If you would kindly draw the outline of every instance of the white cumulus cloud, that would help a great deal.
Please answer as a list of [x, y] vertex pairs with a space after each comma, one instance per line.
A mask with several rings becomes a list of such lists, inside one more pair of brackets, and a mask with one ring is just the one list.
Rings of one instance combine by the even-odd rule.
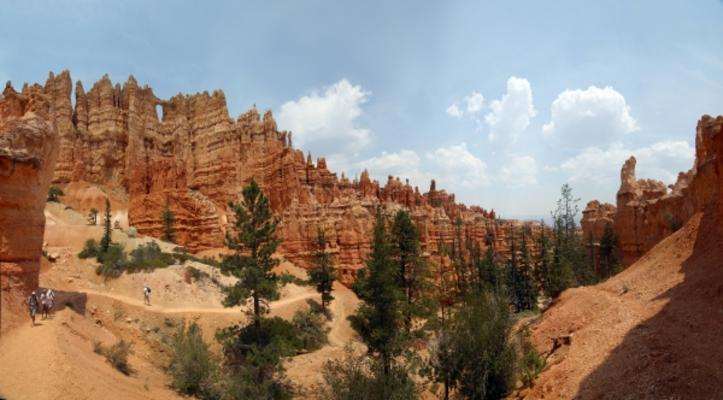
[[413, 150], [402, 150], [390, 153], [386, 152], [355, 164], [355, 169], [359, 171], [367, 169], [374, 178], [384, 183], [389, 175], [398, 177], [403, 181], [408, 178], [411, 184], [419, 186], [421, 191], [427, 189], [432, 178], [438, 182], [438, 187], [453, 190], [457, 188], [478, 188], [488, 185], [490, 181], [485, 163], [469, 152], [465, 143], [442, 147], [426, 153], [423, 158]]
[[422, 166], [422, 159], [415, 151], [403, 149], [398, 152], [383, 152], [379, 155], [356, 163], [354, 169], [359, 170], [367, 169], [374, 178], [378, 180], [383, 184], [389, 175], [403, 179], [410, 179], [411, 184], [422, 186], [431, 178], [421, 170]]
[[618, 140], [624, 135], [639, 130], [636, 120], [630, 115], [630, 108], [622, 95], [611, 87], [599, 88], [591, 85], [588, 89], [566, 90], [558, 95], [551, 107], [551, 120], [542, 127], [544, 136], [555, 139], [566, 147], [582, 149], [591, 146], [611, 143]]
[[595, 147], [588, 147], [575, 156], [562, 163], [559, 167], [550, 169], [565, 172], [569, 174], [571, 182], [591, 183], [602, 186], [608, 185], [614, 187], [619, 183], [620, 170], [624, 161], [632, 155], [636, 157], [637, 161], [636, 171], [638, 178], [644, 177], [663, 181], [669, 184], [675, 182], [678, 172], [690, 170], [694, 157], [694, 148], [686, 141], [661, 141], [648, 146], [630, 150], [618, 142], [612, 144], [606, 149]]
[[320, 93], [315, 91], [294, 101], [288, 101], [282, 105], [277, 119], [280, 129], [292, 131], [294, 143], [299, 146], [316, 153], [331, 156], [341, 152], [354, 153], [366, 146], [371, 141], [371, 133], [369, 129], [360, 126], [358, 119], [363, 113], [362, 105], [367, 102], [371, 93], [365, 90], [359, 85], [353, 85], [345, 78], [326, 88]]
[[507, 163], [500, 169], [498, 181], [510, 187], [516, 187], [537, 184], [537, 179], [538, 167], [535, 159], [531, 156], [524, 155], [522, 156], [514, 155], [509, 157]]
[[522, 132], [529, 126], [531, 118], [538, 114], [534, 107], [531, 86], [527, 79], [511, 76], [507, 82], [507, 92], [503, 95], [501, 99], [492, 101], [490, 105], [491, 112], [485, 115], [485, 121], [490, 129], [488, 137], [492, 141], [504, 139], [513, 144]]
[[447, 187], [451, 187], [457, 184], [466, 188], [473, 188], [488, 185], [490, 180], [487, 174], [487, 164], [469, 152], [465, 143], [460, 144], [439, 148], [431, 152], [426, 155], [427, 161], [433, 168], [431, 172], [440, 178], [436, 181]]
[[483, 95], [476, 91], [468, 96], [466, 96], [464, 100], [466, 104], [466, 110], [467, 114], [472, 115], [479, 113], [483, 108], [485, 104], [485, 100]]
[[461, 103], [464, 109], [460, 108], [460, 102], [455, 101], [447, 108], [446, 113], [452, 117], [459, 118], [466, 116], [474, 120], [479, 120], [478, 114], [485, 108], [485, 99], [483, 95], [476, 91], [474, 91], [469, 95], [464, 97]]
[[460, 109], [457, 103], [453, 103], [447, 108], [446, 113], [451, 116], [456, 118], [460, 118], [464, 115], [462, 111]]

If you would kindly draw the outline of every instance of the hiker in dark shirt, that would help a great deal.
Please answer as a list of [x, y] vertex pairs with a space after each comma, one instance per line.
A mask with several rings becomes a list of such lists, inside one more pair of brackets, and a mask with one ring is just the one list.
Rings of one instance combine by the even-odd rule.
[[38, 306], [39, 304], [36, 292], [34, 290], [28, 298], [27, 301], [29, 312], [32, 322], [32, 326], [36, 325], [35, 324], [35, 317], [38, 310]]

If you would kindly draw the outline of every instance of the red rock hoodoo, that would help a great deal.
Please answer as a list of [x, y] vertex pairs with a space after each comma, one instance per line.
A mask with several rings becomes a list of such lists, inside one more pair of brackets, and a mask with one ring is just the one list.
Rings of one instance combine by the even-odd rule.
[[50, 75], [45, 86], [36, 85], [24, 87], [21, 93], [16, 92], [8, 82], [0, 98], [0, 309], [0, 325], [3, 330], [8, 328], [10, 317], [18, 314], [25, 298], [31, 290], [37, 288], [45, 222], [44, 208], [54, 168], [57, 142], [56, 121], [62, 119], [63, 108], [61, 99], [70, 94], [64, 85], [67, 73], [56, 77]]
[[583, 213], [582, 227], [586, 239], [591, 235], [598, 241], [606, 223], [613, 223], [614, 229], [619, 241], [623, 265], [630, 265], [663, 239], [684, 225], [693, 214], [714, 206], [721, 196], [721, 188], [718, 162], [721, 143], [720, 136], [723, 129], [723, 115], [716, 118], [705, 115], [698, 122], [696, 130], [696, 158], [693, 166], [689, 171], [679, 173], [677, 181], [667, 188], [663, 182], [649, 179], [636, 179], [635, 171], [636, 159], [631, 156], [624, 164], [621, 171], [621, 186], [617, 193], [617, 207], [592, 200]]
[[122, 85], [113, 85], [106, 75], [86, 92], [80, 81], [75, 86], [75, 109], [70, 105], [71, 79], [66, 71], [56, 79], [52, 99], [55, 123], [59, 137], [58, 160], [53, 179], [56, 184], [92, 183], [127, 198], [129, 224], [137, 228], [139, 233], [160, 237], [162, 230], [161, 214], [166, 206], [175, 213], [177, 242], [192, 251], [221, 247], [229, 221], [228, 201], [238, 201], [241, 190], [253, 178], [259, 183], [280, 219], [281, 252], [287, 257], [303, 266], [309, 261], [318, 227], [324, 229], [345, 282], [351, 281], [369, 249], [374, 211], [380, 204], [388, 213], [400, 208], [408, 209], [420, 228], [424, 252], [438, 256], [440, 244], [453, 242], [456, 218], [461, 218], [463, 235], [484, 247], [493, 242], [502, 255], [506, 250], [509, 227], [520, 223], [498, 220], [493, 212], [457, 203], [453, 194], [437, 189], [433, 181], [427, 194], [391, 175], [384, 186], [371, 180], [366, 170], [354, 181], [328, 171], [324, 157], [314, 161], [292, 145], [292, 133], [278, 130], [270, 110], [261, 115], [254, 107], [235, 119], [230, 118], [223, 92], [177, 95], [168, 100], [158, 99], [148, 86], [141, 87], [132, 76]]

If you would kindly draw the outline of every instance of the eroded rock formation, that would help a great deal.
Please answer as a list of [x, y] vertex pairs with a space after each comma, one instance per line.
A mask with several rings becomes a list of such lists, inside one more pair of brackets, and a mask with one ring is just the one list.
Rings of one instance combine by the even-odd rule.
[[44, 87], [39, 85], [25, 86], [20, 94], [8, 83], [0, 98], [0, 306], [0, 329], [7, 329], [10, 314], [17, 314], [30, 290], [37, 288], [45, 222], [44, 208], [54, 168], [57, 142], [56, 122], [65, 111], [62, 102], [55, 102], [65, 90], [63, 86], [66, 75], [55, 77], [51, 75]]
[[324, 158], [313, 159], [292, 146], [292, 133], [278, 130], [270, 110], [262, 115], [254, 108], [233, 120], [229, 115], [224, 94], [220, 91], [175, 96], [167, 100], [158, 99], [148, 86], [141, 87], [132, 76], [123, 85], [113, 84], [106, 75], [87, 91], [79, 81], [75, 86], [75, 108], [70, 107], [71, 81], [67, 71], [54, 80], [49, 99], [57, 110], [52, 117], [59, 133], [58, 162], [53, 181], [61, 185], [86, 182], [102, 186], [105, 190], [122, 192], [121, 198], [127, 195], [129, 224], [136, 227], [139, 233], [157, 236], [162, 234], [162, 212], [167, 206], [176, 216], [176, 241], [192, 251], [221, 247], [232, 216], [228, 211], [228, 202], [239, 200], [241, 189], [253, 179], [259, 183], [280, 220], [279, 232], [283, 242], [280, 249], [288, 258], [302, 265], [309, 264], [318, 227], [324, 229], [345, 281], [351, 281], [368, 251], [375, 209], [380, 206], [390, 213], [399, 208], [406, 208], [420, 226], [424, 250], [432, 256], [439, 255], [441, 244], [450, 244], [455, 236], [457, 218], [461, 221], [460, 231], [463, 238], [479, 243], [483, 249], [492, 242], [502, 254], [506, 251], [509, 228], [520, 224], [496, 219], [495, 212], [456, 203], [454, 195], [438, 189], [433, 181], [426, 193], [391, 175], [383, 186], [370, 179], [368, 171], [352, 180], [329, 171]]
[[667, 188], [663, 182], [647, 179], [636, 179], [635, 169], [637, 160], [631, 156], [624, 164], [621, 171], [621, 186], [617, 193], [617, 206], [615, 210], [609, 205], [604, 206], [595, 201], [589, 203], [584, 213], [583, 230], [587, 236], [590, 232], [598, 240], [600, 221], [607, 221], [613, 216], [615, 232], [618, 237], [623, 264], [630, 265], [662, 239], [681, 227], [694, 213], [722, 203], [718, 201], [721, 195], [721, 175], [720, 164], [723, 154], [723, 115], [716, 118], [705, 115], [698, 122], [696, 130], [696, 155], [694, 165], [689, 171], [679, 173], [677, 181]]

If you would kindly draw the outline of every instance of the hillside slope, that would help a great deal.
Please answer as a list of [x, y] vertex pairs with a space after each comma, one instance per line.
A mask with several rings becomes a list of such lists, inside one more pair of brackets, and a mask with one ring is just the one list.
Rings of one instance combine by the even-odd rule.
[[548, 356], [547, 366], [531, 390], [522, 393], [521, 397], [533, 399], [723, 399], [723, 265], [723, 242], [716, 211], [694, 214], [685, 226], [658, 244], [624, 272], [596, 286], [567, 290], [532, 328], [533, 343]]

